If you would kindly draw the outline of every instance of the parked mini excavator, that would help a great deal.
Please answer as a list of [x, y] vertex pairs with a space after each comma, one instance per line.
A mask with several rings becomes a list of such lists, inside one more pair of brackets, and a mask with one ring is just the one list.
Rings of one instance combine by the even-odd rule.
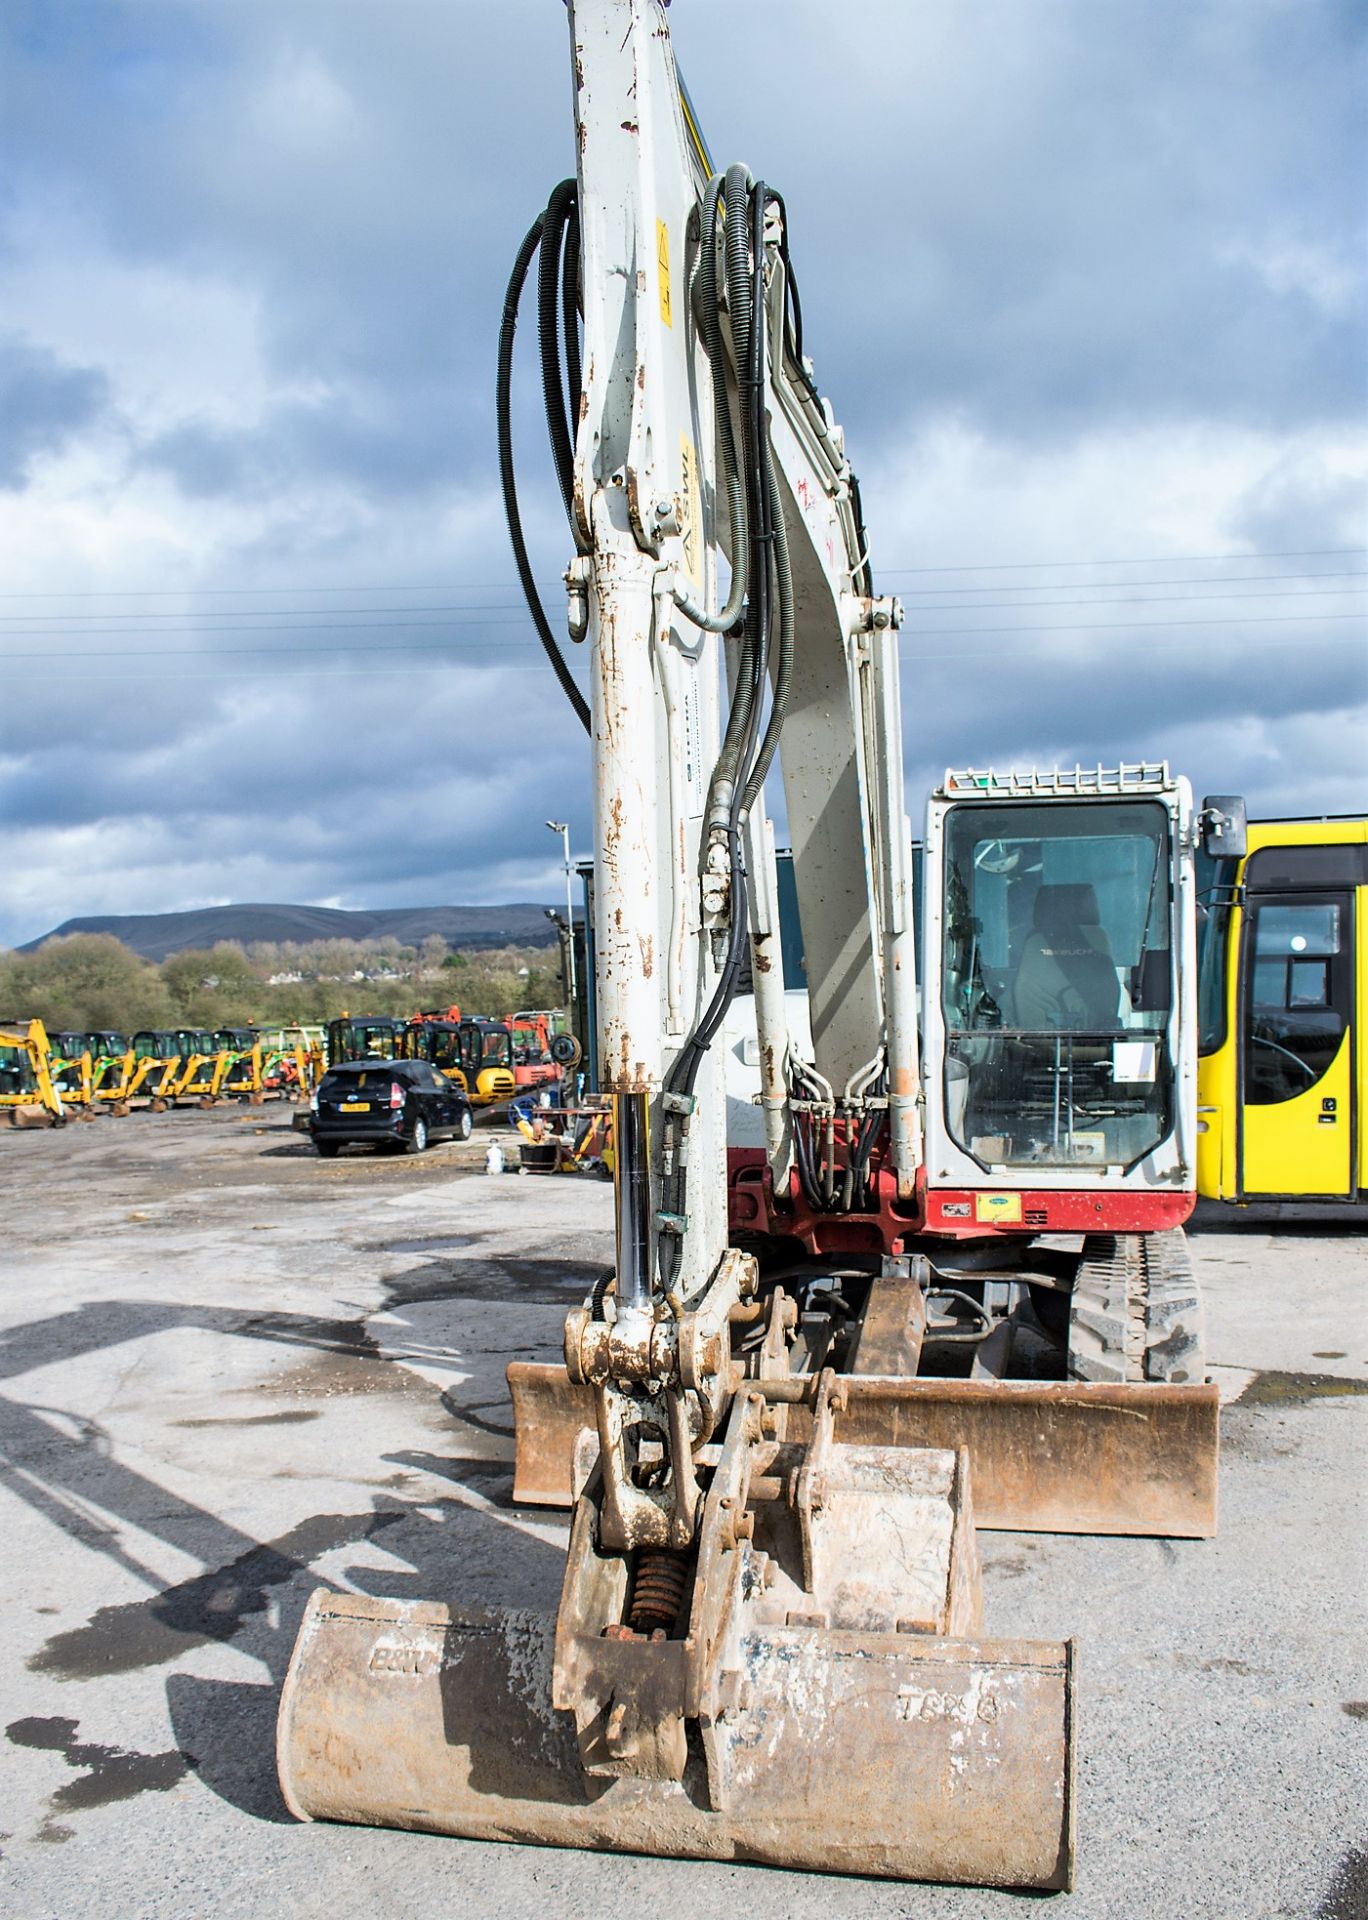
[[0, 1124], [21, 1128], [51, 1127], [64, 1124], [66, 1117], [63, 1101], [54, 1084], [50, 1067], [51, 1054], [47, 1033], [40, 1019], [0, 1019]]
[[125, 1096], [130, 1105], [137, 1105], [151, 1111], [164, 1111], [172, 1104], [176, 1085], [182, 1069], [180, 1032], [171, 1030], [140, 1030], [131, 1037], [135, 1063]]
[[[614, 1112], [616, 1265], [566, 1321], [563, 1366], [512, 1368], [520, 1498], [574, 1502], [556, 1620], [318, 1591], [307, 1606], [282, 1698], [278, 1750], [283, 1792], [295, 1813], [484, 1837], [1034, 1888], [1071, 1884], [1075, 1721], [1072, 1645], [983, 1636], [974, 1522], [1048, 1530], [1205, 1535], [1214, 1529], [1218, 1395], [1204, 1377], [1198, 1296], [1181, 1246], [1195, 1163], [1194, 849], [1232, 821], [1155, 764], [1024, 776], [956, 771], [932, 802], [927, 836], [924, 1018], [919, 1032], [910, 830], [904, 813], [897, 602], [875, 593], [856, 480], [804, 349], [784, 199], [742, 166], [714, 169], [677, 74], [659, 0], [570, 0], [579, 165], [522, 242], [505, 309], [499, 360], [500, 455], [515, 555], [542, 642], [593, 744], [596, 1071]], [[576, 549], [566, 574], [570, 639], [587, 647], [586, 702], [536, 595], [513, 488], [509, 394], [518, 297], [536, 254], [543, 381], [555, 466]], [[786, 993], [765, 777], [781, 767], [806, 981]]]
[[463, 1091], [473, 1107], [489, 1107], [512, 1097], [517, 1088], [514, 1069], [512, 1029], [505, 1021], [461, 1014], [459, 1007], [417, 1013], [407, 1024], [402, 1049], [407, 1057], [428, 1061]]

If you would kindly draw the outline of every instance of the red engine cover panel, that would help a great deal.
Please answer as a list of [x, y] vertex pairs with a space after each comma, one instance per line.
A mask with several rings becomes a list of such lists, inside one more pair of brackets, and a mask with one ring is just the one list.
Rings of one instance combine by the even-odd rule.
[[[922, 1233], [952, 1239], [999, 1234], [1018, 1237], [1039, 1233], [1112, 1233], [1157, 1231], [1181, 1225], [1193, 1212], [1194, 1192], [1112, 1192], [1023, 1189], [1004, 1194], [998, 1188], [927, 1190], [921, 1178], [914, 1202], [899, 1203], [893, 1173], [881, 1166], [873, 1174], [877, 1210], [849, 1214], [812, 1212], [795, 1177], [787, 1195], [776, 1197], [764, 1150], [748, 1148], [728, 1150], [729, 1226], [734, 1233], [766, 1234], [799, 1240], [812, 1255], [893, 1254], [903, 1250], [905, 1241]], [[991, 1200], [996, 1216], [980, 1217], [982, 1202]]]

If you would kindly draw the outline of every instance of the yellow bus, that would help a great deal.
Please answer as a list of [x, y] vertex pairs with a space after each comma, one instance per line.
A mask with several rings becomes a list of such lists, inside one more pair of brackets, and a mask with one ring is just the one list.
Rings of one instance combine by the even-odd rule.
[[1199, 899], [1205, 911], [1199, 930], [1198, 1191], [1202, 1196], [1232, 1201], [1368, 1198], [1368, 1143], [1365, 1139], [1365, 1008], [1368, 977], [1368, 818], [1348, 817], [1249, 822], [1245, 853], [1199, 863]]

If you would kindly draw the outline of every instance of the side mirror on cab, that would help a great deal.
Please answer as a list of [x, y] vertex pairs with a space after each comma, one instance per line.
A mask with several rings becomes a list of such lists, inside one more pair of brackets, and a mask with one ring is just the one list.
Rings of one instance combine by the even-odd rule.
[[1244, 797], [1236, 795], [1210, 795], [1203, 798], [1199, 816], [1202, 851], [1210, 856], [1240, 859], [1247, 854], [1247, 812]]

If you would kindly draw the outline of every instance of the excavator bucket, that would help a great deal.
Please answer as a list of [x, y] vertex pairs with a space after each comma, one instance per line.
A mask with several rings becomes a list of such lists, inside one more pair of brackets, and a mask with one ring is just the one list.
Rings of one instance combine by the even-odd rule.
[[1071, 1884], [1074, 1822], [1073, 1657], [1071, 1644], [985, 1640], [966, 1454], [837, 1443], [827, 1402], [820, 1403], [800, 1444], [759, 1441], [774, 1430], [758, 1393], [736, 1409], [704, 1509], [696, 1558], [680, 1576], [673, 1631], [633, 1631], [634, 1592], [661, 1593], [662, 1564], [601, 1549], [601, 1472], [577, 1504], [557, 1620], [315, 1592], [306, 1610], [282, 1696], [277, 1757], [284, 1796], [295, 1815], [405, 1827], [482, 1838], [987, 1885], [1058, 1889]]
[[555, 1624], [546, 1615], [462, 1613], [439, 1604], [386, 1601], [318, 1591], [309, 1602], [286, 1681], [279, 1724], [279, 1773], [285, 1800], [296, 1817], [379, 1824], [482, 1839], [769, 1864], [888, 1877], [1044, 1888], [1070, 1884], [1073, 1798], [1069, 1737], [1073, 1687], [1072, 1646], [849, 1635], [795, 1627], [758, 1633], [746, 1651], [747, 1705], [724, 1725], [735, 1804], [711, 1808], [701, 1759], [692, 1755], [681, 1781], [592, 1777], [582, 1771], [574, 1719], [552, 1707]]
[[[867, 1444], [894, 1447], [967, 1447], [973, 1462], [975, 1509], [979, 1525], [1013, 1531], [1211, 1537], [1216, 1532], [1219, 1394], [1215, 1385], [1116, 1384], [995, 1381], [847, 1375], [846, 1436]], [[578, 1432], [594, 1424], [592, 1392], [569, 1381], [563, 1367], [513, 1361], [506, 1371], [515, 1413], [516, 1450], [514, 1500], [520, 1504], [569, 1507], [573, 1494], [573, 1462]], [[801, 1433], [804, 1409], [793, 1408], [794, 1433]]]

